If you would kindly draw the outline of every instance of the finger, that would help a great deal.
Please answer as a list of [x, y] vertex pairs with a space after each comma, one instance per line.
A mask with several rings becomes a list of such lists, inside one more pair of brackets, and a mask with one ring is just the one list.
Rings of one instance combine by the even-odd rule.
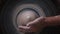
[[19, 29], [20, 32], [27, 32], [27, 30], [23, 29]]
[[42, 18], [40, 17], [31, 22], [27, 23], [26, 27], [27, 26], [29, 26], [30, 24], [30, 26], [38, 22], [40, 22], [38, 21]]
[[[20, 27], [19, 31], [22, 32], [36, 32], [37, 30], [38, 29], [33, 27], [29, 28], [25, 26], [20, 26], [19, 29]], [[26, 28], [25, 29], [25, 27], [26, 27]]]
[[26, 26], [32, 26], [37, 24], [44, 20], [44, 17], [40, 17], [38, 18], [33, 21], [28, 23]]
[[23, 26], [19, 26], [20, 33], [21, 32], [30, 32], [30, 27]]
[[19, 29], [29, 29], [31, 27], [23, 26], [19, 26]]
[[40, 17], [38, 18], [33, 21], [34, 23], [39, 22], [45, 19], [43, 18], [45, 17]]

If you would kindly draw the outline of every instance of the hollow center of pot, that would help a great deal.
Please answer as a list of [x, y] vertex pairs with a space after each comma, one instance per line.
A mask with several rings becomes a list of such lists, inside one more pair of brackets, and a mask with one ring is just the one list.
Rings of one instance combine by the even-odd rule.
[[39, 17], [37, 13], [35, 11], [31, 10], [24, 10], [22, 11], [21, 11], [19, 15], [17, 17], [17, 22], [18, 26], [23, 25], [25, 25], [31, 21], [32, 21], [37, 18]]

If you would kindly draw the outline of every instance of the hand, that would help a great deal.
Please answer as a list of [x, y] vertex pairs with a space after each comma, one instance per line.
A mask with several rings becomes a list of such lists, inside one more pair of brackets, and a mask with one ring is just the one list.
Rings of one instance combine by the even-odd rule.
[[37, 32], [42, 30], [45, 26], [45, 18], [44, 17], [40, 17], [38, 18], [33, 21], [32, 21], [27, 24], [25, 25], [27, 26], [19, 26], [19, 30], [22, 32]]

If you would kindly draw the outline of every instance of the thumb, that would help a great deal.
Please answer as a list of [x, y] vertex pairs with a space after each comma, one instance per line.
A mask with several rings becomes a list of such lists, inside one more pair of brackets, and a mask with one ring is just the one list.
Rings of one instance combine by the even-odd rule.
[[40, 22], [43, 18], [44, 17], [40, 17], [28, 23], [27, 24], [26, 26], [31, 26], [35, 25]]
[[23, 26], [19, 26], [19, 29], [29, 29], [31, 27]]

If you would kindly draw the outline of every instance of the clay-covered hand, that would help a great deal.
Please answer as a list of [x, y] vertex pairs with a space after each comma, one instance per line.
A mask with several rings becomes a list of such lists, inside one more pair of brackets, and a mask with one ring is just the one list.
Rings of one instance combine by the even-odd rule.
[[40, 17], [36, 19], [35, 20], [30, 22], [25, 25], [27, 26], [19, 26], [19, 31], [24, 32], [40, 32], [45, 26], [45, 18], [44, 17]]

